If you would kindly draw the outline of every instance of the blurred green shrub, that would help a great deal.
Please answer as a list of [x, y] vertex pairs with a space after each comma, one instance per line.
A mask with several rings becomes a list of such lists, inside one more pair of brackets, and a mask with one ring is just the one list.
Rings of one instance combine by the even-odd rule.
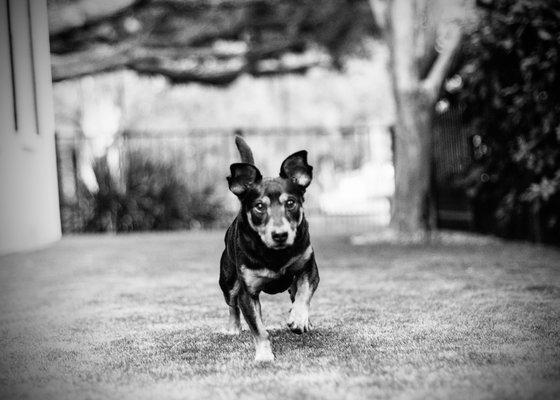
[[200, 188], [186, 180], [180, 170], [181, 160], [176, 157], [167, 161], [155, 160], [140, 150], [129, 150], [121, 163], [120, 178], [111, 173], [106, 157], [98, 158], [92, 166], [99, 188], [96, 193], [90, 193], [83, 182], [79, 182], [77, 190], [77, 200], [74, 204], [62, 206], [63, 231], [68, 232], [122, 232], [160, 230], [195, 229], [224, 226], [228, 217], [223, 205], [223, 201], [214, 191], [215, 185], [209, 183]]
[[474, 145], [475, 163], [467, 180], [469, 193], [473, 200], [477, 229], [508, 237], [560, 243], [560, 0], [477, 0], [483, 11], [479, 24], [469, 35], [464, 46], [463, 57], [458, 74], [462, 79], [464, 89], [457, 92], [457, 100], [466, 106], [465, 118], [474, 128], [475, 135]]

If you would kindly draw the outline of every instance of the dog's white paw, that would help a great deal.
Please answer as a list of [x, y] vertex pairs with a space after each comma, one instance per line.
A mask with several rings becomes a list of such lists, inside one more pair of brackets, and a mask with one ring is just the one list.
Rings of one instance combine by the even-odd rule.
[[296, 305], [294, 305], [290, 312], [287, 322], [289, 328], [293, 333], [301, 334], [310, 330], [309, 316], [309, 312], [307, 307], [299, 307]]
[[235, 335], [240, 334], [242, 330], [240, 318], [238, 313], [232, 312], [232, 308], [230, 306], [230, 314], [227, 326], [224, 329], [224, 333], [231, 335]]
[[258, 343], [257, 343], [256, 347], [255, 362], [270, 362], [274, 361], [274, 355], [272, 352], [271, 346], [269, 341], [262, 341]]

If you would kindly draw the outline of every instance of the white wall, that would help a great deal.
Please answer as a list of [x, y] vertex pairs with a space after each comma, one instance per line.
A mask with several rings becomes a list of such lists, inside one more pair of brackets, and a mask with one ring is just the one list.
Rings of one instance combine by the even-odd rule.
[[0, 253], [31, 249], [43, 246], [61, 237], [59, 212], [54, 135], [54, 120], [52, 104], [52, 89], [50, 65], [48, 25], [46, 0], [0, 0]]

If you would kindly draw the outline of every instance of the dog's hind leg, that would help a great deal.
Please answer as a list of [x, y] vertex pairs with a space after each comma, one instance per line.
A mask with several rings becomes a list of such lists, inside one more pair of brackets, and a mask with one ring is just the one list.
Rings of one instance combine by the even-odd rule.
[[238, 303], [237, 294], [239, 288], [239, 284], [237, 281], [230, 295], [231, 300], [231, 304], [228, 302], [229, 308], [229, 318], [228, 325], [225, 331], [230, 334], [238, 334], [242, 331], [240, 317], [240, 311]]
[[237, 334], [241, 332], [240, 311], [237, 305], [233, 307], [231, 305], [229, 308], [229, 319], [227, 329], [227, 333], [232, 334]]
[[292, 332], [300, 334], [310, 330], [309, 313], [310, 302], [319, 282], [319, 276], [317, 266], [313, 254], [308, 262], [304, 271], [298, 276], [294, 280], [289, 290], [292, 306], [288, 319], [287, 324]]
[[238, 303], [238, 294], [240, 285], [237, 279], [237, 275], [235, 267], [229, 262], [225, 250], [220, 261], [220, 274], [219, 283], [223, 293], [225, 300], [229, 307], [229, 320], [225, 332], [231, 334], [237, 334], [241, 332], [240, 313]]

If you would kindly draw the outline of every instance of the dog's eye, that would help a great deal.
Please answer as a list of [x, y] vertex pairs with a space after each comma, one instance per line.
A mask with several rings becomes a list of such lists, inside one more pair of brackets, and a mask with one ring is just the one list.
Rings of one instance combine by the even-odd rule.
[[264, 211], [266, 208], [265, 204], [263, 203], [257, 203], [254, 207], [255, 210], [260, 213], [264, 212]]
[[286, 204], [286, 208], [290, 210], [295, 208], [296, 204], [296, 202], [292, 199], [288, 199], [285, 204]]

